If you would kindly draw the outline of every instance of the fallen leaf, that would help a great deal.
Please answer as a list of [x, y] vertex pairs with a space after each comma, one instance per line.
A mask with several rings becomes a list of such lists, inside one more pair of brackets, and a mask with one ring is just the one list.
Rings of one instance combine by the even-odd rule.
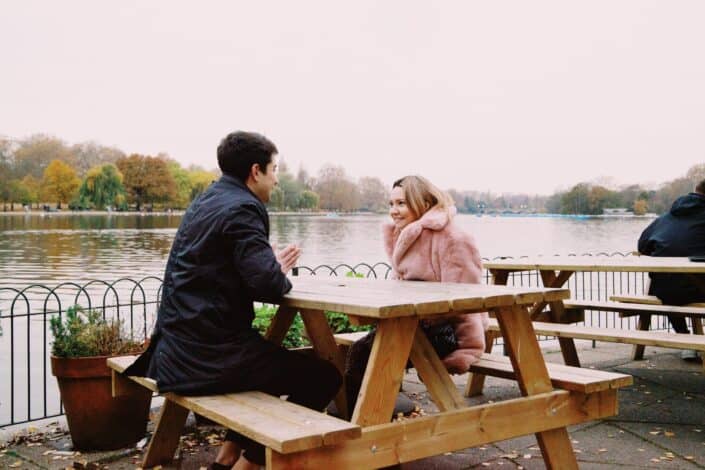
[[597, 450], [599, 451], [597, 452], [603, 453], [601, 452], [605, 452], [609, 451], [605, 448], [601, 448]]
[[664, 434], [666, 437], [671, 437], [675, 436], [675, 433], [673, 432], [668, 431], [664, 432]]
[[689, 455], [684, 457], [686, 460], [694, 460], [694, 457]]
[[17, 468], [21, 466], [22, 465], [22, 461], [17, 461], [12, 464], [9, 465], [10, 468]]
[[527, 460], [532, 458], [532, 454], [524, 454], [523, 457], [524, 459], [528, 459]]

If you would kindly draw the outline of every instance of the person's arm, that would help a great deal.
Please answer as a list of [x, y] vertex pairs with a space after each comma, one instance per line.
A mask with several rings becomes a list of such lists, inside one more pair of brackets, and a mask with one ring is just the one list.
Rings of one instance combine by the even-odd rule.
[[223, 233], [232, 244], [232, 253], [235, 267], [254, 300], [264, 302], [277, 303], [292, 287], [290, 282], [282, 271], [282, 267], [278, 261], [267, 238], [263, 217], [265, 217], [255, 205], [243, 205], [231, 213], [223, 229]]
[[482, 263], [481, 258], [473, 237], [469, 234], [462, 232], [457, 232], [448, 237], [446, 245], [439, 255], [440, 261], [440, 282], [447, 282], [470, 283], [476, 284], [481, 282], [482, 274]]
[[657, 221], [653, 221], [642, 233], [638, 241], [638, 252], [643, 255], [650, 255], [654, 253], [655, 247], [655, 242], [651, 238], [652, 233], [654, 224]]

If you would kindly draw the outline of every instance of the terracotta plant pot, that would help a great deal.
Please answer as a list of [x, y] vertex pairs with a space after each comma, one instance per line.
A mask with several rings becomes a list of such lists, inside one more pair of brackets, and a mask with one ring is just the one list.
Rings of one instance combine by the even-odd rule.
[[111, 371], [106, 364], [107, 356], [79, 358], [63, 358], [51, 356], [52, 373], [57, 379], [71, 437], [75, 450], [112, 450], [133, 445], [145, 436], [152, 394], [147, 388], [141, 388], [133, 395], [113, 398], [111, 392]]

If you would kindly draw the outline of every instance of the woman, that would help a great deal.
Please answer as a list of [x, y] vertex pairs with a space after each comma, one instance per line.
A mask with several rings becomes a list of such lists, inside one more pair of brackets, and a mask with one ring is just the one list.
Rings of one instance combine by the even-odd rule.
[[[392, 267], [392, 279], [470, 283], [479, 283], [482, 275], [481, 259], [473, 237], [462, 229], [453, 221], [456, 211], [451, 197], [422, 176], [406, 176], [394, 182], [390, 198], [390, 214], [392, 221], [383, 226], [384, 246]], [[467, 372], [472, 364], [477, 361], [485, 349], [485, 331], [488, 325], [487, 312], [468, 314], [459, 314], [449, 319], [422, 321], [420, 326], [424, 331], [450, 373], [459, 374]], [[374, 338], [374, 330], [351, 347], [346, 366], [346, 380], [349, 411], [352, 415]]]

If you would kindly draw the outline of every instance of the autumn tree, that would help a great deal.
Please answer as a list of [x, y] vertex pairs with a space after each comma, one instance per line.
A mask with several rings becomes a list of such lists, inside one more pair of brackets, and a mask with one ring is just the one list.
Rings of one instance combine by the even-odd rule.
[[18, 147], [14, 153], [14, 158], [15, 174], [20, 178], [29, 174], [36, 178], [42, 178], [50, 162], [56, 160], [64, 162], [69, 166], [73, 166], [75, 159], [69, 149], [63, 141], [57, 138], [48, 136], [42, 134], [38, 134], [30, 137], [19, 142]]
[[7, 139], [0, 139], [0, 200], [3, 204], [3, 210], [7, 210], [6, 205], [11, 200], [10, 196], [11, 192], [10, 187], [10, 181], [12, 180], [13, 172], [12, 159], [11, 142]]
[[359, 193], [358, 189], [352, 181], [347, 176], [343, 167], [338, 166], [326, 165], [320, 171], [314, 187], [315, 192], [319, 195], [321, 208], [327, 210], [334, 210], [351, 211], [358, 208], [359, 200]]
[[76, 169], [79, 175], [86, 175], [89, 170], [95, 167], [99, 167], [103, 164], [114, 163], [120, 158], [125, 156], [124, 152], [114, 147], [107, 147], [91, 141], [72, 145], [69, 150], [71, 155]]
[[104, 210], [109, 206], [119, 208], [125, 208], [126, 204], [126, 193], [123, 184], [123, 177], [115, 165], [111, 164], [105, 164], [89, 169], [79, 190], [79, 206], [86, 208], [93, 208]]
[[358, 187], [360, 196], [359, 203], [359, 208], [366, 211], [376, 212], [385, 210], [388, 204], [389, 194], [383, 182], [378, 177], [361, 177], [358, 183]]
[[634, 201], [633, 208], [633, 213], [636, 215], [645, 215], [648, 209], [647, 201], [643, 199], [638, 199]]
[[57, 208], [61, 208], [61, 203], [68, 203], [75, 195], [81, 182], [77, 175], [76, 170], [66, 163], [60, 160], [52, 160], [48, 165], [44, 171], [42, 185], [45, 197], [49, 200], [57, 201]]
[[144, 156], [137, 154], [133, 154], [120, 159], [115, 163], [123, 176], [123, 183], [127, 191], [128, 201], [135, 204], [137, 211], [141, 210], [143, 204], [152, 204], [156, 202], [165, 202], [173, 199], [176, 194], [176, 184], [164, 158]]

